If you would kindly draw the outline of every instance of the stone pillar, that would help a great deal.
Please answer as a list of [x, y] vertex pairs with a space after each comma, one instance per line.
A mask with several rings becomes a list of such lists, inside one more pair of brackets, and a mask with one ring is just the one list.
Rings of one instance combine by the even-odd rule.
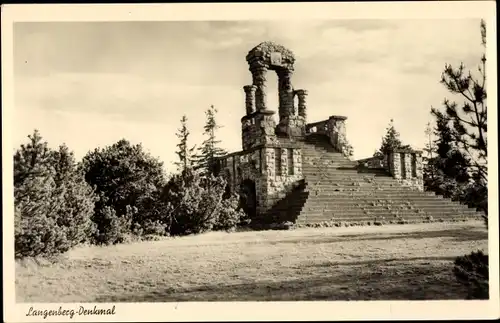
[[287, 120], [291, 116], [295, 116], [295, 109], [293, 101], [293, 95], [294, 97], [292, 82], [291, 84], [291, 79], [293, 71], [289, 69], [283, 69], [278, 71], [279, 85], [279, 114], [280, 122]]
[[302, 176], [302, 152], [300, 148], [298, 149], [294, 149], [293, 152], [293, 163], [294, 171], [293, 171], [295, 176]]
[[275, 132], [276, 124], [273, 117], [274, 111], [265, 110], [263, 111], [257, 111], [251, 114], [245, 116], [241, 119], [242, 125], [242, 147], [244, 151], [260, 145], [270, 144], [276, 142], [276, 136]]
[[267, 72], [267, 67], [263, 66], [258, 66], [251, 69], [253, 80], [253, 84], [256, 88], [255, 96], [256, 106], [256, 110], [259, 111], [266, 110], [267, 108], [266, 96], [267, 94], [266, 78]]
[[392, 176], [399, 181], [402, 185], [407, 186], [420, 191], [424, 191], [423, 179], [422, 151], [409, 149], [396, 149], [387, 155], [389, 170]]
[[247, 85], [243, 87], [245, 94], [246, 114], [248, 115], [255, 112], [256, 108], [255, 95], [257, 87], [254, 85]]
[[416, 186], [418, 190], [423, 191], [424, 191], [423, 176], [423, 171], [422, 152], [420, 151], [416, 151], [415, 154], [415, 164]]
[[413, 176], [412, 154], [411, 152], [410, 152], [403, 152], [404, 160], [404, 166], [405, 174], [403, 174], [404, 178], [407, 179], [411, 179]]
[[391, 173], [393, 177], [397, 179], [401, 179], [402, 178], [401, 167], [401, 156], [399, 152], [394, 152], [394, 151], [390, 153], [390, 159], [389, 157]]
[[345, 120], [348, 118], [344, 116], [330, 116], [328, 120], [328, 135], [331, 143], [334, 148], [338, 151], [343, 153], [345, 146], [347, 142], [346, 137], [346, 133]]
[[423, 179], [423, 170], [422, 153], [419, 151], [418, 150], [415, 154], [415, 168], [416, 177], [420, 179]]
[[306, 109], [307, 107], [306, 102], [306, 98], [308, 94], [309, 93], [305, 90], [297, 90], [296, 93], [298, 97], [298, 115], [306, 120], [307, 114]]

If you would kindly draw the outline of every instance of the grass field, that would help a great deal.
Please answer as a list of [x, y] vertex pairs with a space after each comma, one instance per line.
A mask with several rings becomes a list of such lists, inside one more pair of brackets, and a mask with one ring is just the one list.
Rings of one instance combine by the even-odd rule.
[[60, 263], [52, 264], [23, 260], [16, 262], [16, 298], [18, 302], [122, 302], [210, 301], [347, 300], [388, 300], [465, 299], [466, 292], [462, 286], [456, 283], [452, 270], [454, 257], [481, 249], [487, 250], [487, 232], [481, 222], [392, 225], [376, 227], [358, 227], [227, 233], [215, 232], [194, 236], [105, 247], [83, 247], [70, 251]]

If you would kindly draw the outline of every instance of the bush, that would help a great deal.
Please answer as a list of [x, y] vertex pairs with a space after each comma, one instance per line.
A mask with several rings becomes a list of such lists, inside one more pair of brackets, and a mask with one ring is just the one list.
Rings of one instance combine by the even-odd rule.
[[43, 142], [39, 132], [35, 131], [33, 135], [28, 136], [30, 140], [27, 145], [21, 145], [14, 155], [14, 193], [15, 215], [15, 252], [16, 258], [42, 256], [53, 256], [65, 252], [74, 246], [86, 241], [93, 231], [91, 217], [95, 196], [92, 190], [83, 180], [81, 174], [77, 172], [73, 156], [66, 146], [60, 146], [58, 151], [49, 149], [47, 142]]
[[488, 223], [488, 188], [486, 183], [474, 182], [466, 187], [462, 193], [461, 200], [470, 207], [473, 207], [480, 211], [484, 212], [483, 218], [487, 227]]
[[96, 244], [106, 244], [106, 245], [126, 242], [132, 234], [131, 227], [132, 218], [135, 210], [129, 206], [127, 208], [127, 212], [122, 215], [117, 215], [117, 212], [111, 206], [105, 206], [94, 215], [95, 220], [98, 228], [95, 233], [93, 242]]
[[139, 236], [169, 236], [169, 223], [166, 223], [160, 220], [146, 220], [143, 225], [139, 226], [139, 225], [136, 226], [133, 232], [135, 234]]
[[226, 189], [226, 181], [221, 177], [217, 177], [210, 175], [203, 177], [195, 172], [189, 170], [181, 174], [174, 175], [165, 188], [163, 199], [166, 205], [165, 210], [168, 221], [163, 222], [170, 222], [170, 235], [182, 235], [195, 234], [213, 230], [230, 230], [235, 227], [240, 221], [243, 214], [238, 205], [238, 197], [234, 196], [227, 198], [225, 197]]
[[[103, 149], [96, 149], [85, 156], [80, 165], [88, 184], [94, 187], [100, 198], [95, 204], [95, 214], [93, 218], [99, 231], [94, 240], [98, 243], [116, 243], [123, 240], [123, 234], [143, 234], [145, 227], [160, 220], [162, 213], [161, 207], [159, 203], [161, 190], [165, 183], [163, 164], [145, 151], [141, 145], [134, 145], [123, 139], [116, 143]], [[106, 232], [110, 232], [113, 237], [105, 238]], [[123, 227], [130, 224], [128, 228]]]
[[489, 274], [488, 255], [485, 255], [481, 250], [467, 255], [458, 257], [455, 259], [453, 272], [458, 282], [467, 287], [468, 291], [467, 299], [489, 299]]
[[23, 216], [20, 211], [16, 211], [15, 220], [15, 258], [43, 256], [53, 256], [69, 250], [70, 246], [66, 238], [64, 231], [59, 229], [54, 219], [46, 216], [38, 212], [34, 213], [30, 216]]
[[238, 225], [243, 224], [247, 217], [245, 213], [239, 206], [239, 198], [235, 193], [233, 195], [222, 201], [221, 207], [216, 221], [213, 230], [221, 230], [230, 231], [235, 229]]

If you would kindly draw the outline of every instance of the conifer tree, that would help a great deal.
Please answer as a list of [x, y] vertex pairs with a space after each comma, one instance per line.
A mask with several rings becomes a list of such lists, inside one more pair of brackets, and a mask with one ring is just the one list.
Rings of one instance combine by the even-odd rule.
[[375, 157], [379, 157], [386, 156], [390, 152], [395, 149], [404, 149], [410, 147], [407, 145], [403, 145], [400, 139], [400, 134], [395, 128], [393, 119], [391, 119], [389, 125], [386, 129], [386, 133], [382, 141], [381, 147], [374, 154]]
[[469, 183], [470, 175], [468, 170], [469, 160], [457, 146], [453, 139], [453, 129], [450, 125], [450, 119], [440, 112], [436, 112], [438, 116], [434, 131], [435, 140], [432, 142], [433, 146], [431, 153], [435, 154], [432, 158], [428, 158], [424, 168], [424, 184], [427, 190], [433, 191], [439, 194], [456, 200], [459, 199], [466, 185]]
[[[427, 188], [445, 196], [449, 196], [470, 206], [474, 206], [482, 210], [487, 214], [488, 210], [487, 187], [487, 176], [488, 172], [487, 157], [487, 120], [485, 55], [483, 53], [478, 68], [478, 77], [474, 76], [470, 71], [466, 71], [463, 62], [457, 69], [447, 63], [441, 76], [441, 82], [453, 96], [457, 98], [458, 103], [445, 98], [442, 109], [431, 108], [431, 114], [435, 117], [436, 125], [436, 155], [426, 167], [424, 181]], [[482, 20], [480, 25], [481, 35], [481, 45], [486, 46], [486, 24]], [[436, 175], [434, 179], [430, 180], [428, 175], [431, 170]]]
[[91, 189], [83, 180], [83, 176], [77, 173], [73, 155], [65, 145], [61, 146], [58, 151], [51, 150], [36, 129], [33, 134], [28, 136], [29, 142], [18, 149], [14, 155], [15, 238], [15, 247], [16, 257], [44, 255], [52, 255], [63, 252], [76, 245], [87, 240], [92, 231], [93, 227], [90, 219], [93, 211], [94, 195]]
[[205, 111], [206, 119], [206, 123], [204, 127], [204, 135], [207, 137], [200, 147], [198, 149], [198, 154], [196, 157], [196, 168], [202, 169], [202, 173], [206, 175], [213, 174], [216, 170], [216, 162], [217, 158], [221, 157], [227, 154], [225, 150], [219, 147], [220, 141], [216, 139], [216, 131], [222, 127], [216, 122], [217, 109], [213, 105]]
[[[479, 74], [476, 78], [470, 71], [466, 71], [464, 64], [462, 63], [456, 68], [449, 64], [445, 64], [445, 68], [441, 77], [441, 82], [448, 90], [453, 95], [462, 99], [462, 102], [451, 101], [447, 98], [443, 101], [444, 109], [444, 113], [432, 107], [431, 111], [439, 123], [441, 119], [448, 120], [452, 126], [450, 133], [450, 138], [457, 146], [461, 150], [466, 153], [471, 163], [469, 167], [481, 180], [487, 183], [487, 176], [488, 172], [487, 161], [487, 128], [486, 57], [483, 52], [478, 69]], [[486, 44], [486, 25], [482, 19], [480, 26], [481, 34], [481, 43], [485, 48]]]
[[96, 228], [94, 222], [90, 219], [93, 214], [96, 197], [92, 188], [86, 182], [82, 171], [77, 165], [73, 152], [63, 143], [58, 150], [52, 152], [52, 160], [55, 170], [55, 185], [62, 195], [63, 203], [58, 211], [57, 224], [61, 227], [65, 228], [67, 238], [76, 244], [89, 241]]
[[181, 123], [181, 127], [176, 134], [180, 141], [177, 145], [178, 149], [175, 153], [178, 155], [179, 161], [175, 163], [181, 173], [185, 173], [188, 169], [188, 168], [192, 167], [192, 161], [193, 163], [192, 157], [195, 147], [188, 148], [188, 138], [190, 134], [187, 125], [187, 118], [184, 114], [180, 121]]
[[95, 235], [95, 242], [101, 244], [120, 243], [130, 234], [134, 234], [134, 228], [139, 233], [145, 225], [153, 221], [159, 220], [160, 214], [156, 204], [160, 192], [166, 181], [163, 169], [163, 163], [144, 150], [142, 144], [133, 145], [128, 140], [122, 139], [112, 145], [89, 152], [84, 157], [81, 164], [87, 182], [94, 187], [100, 199], [95, 204], [93, 220], [97, 225], [98, 231]]

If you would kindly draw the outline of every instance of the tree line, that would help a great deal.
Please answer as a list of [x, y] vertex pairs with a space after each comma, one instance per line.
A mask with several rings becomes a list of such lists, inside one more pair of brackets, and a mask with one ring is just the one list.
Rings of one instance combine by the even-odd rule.
[[179, 140], [177, 146], [178, 170], [167, 176], [163, 168], [163, 163], [146, 152], [140, 143], [135, 145], [124, 139], [111, 145], [90, 151], [77, 163], [72, 151], [64, 143], [56, 149], [51, 149], [38, 130], [28, 136], [28, 142], [20, 146], [14, 154], [15, 247], [15, 257], [36, 256], [52, 256], [66, 251], [79, 244], [86, 243], [101, 245], [121, 243], [134, 239], [150, 239], [161, 236], [194, 234], [210, 230], [231, 230], [247, 219], [239, 206], [239, 196], [228, 192], [225, 179], [214, 173], [217, 158], [227, 153], [220, 147], [215, 133], [220, 127], [216, 121], [217, 110], [212, 106], [206, 112], [207, 119], [204, 129], [205, 139], [198, 150], [189, 146], [189, 134], [186, 115], [181, 120], [181, 127], [177, 133]]

